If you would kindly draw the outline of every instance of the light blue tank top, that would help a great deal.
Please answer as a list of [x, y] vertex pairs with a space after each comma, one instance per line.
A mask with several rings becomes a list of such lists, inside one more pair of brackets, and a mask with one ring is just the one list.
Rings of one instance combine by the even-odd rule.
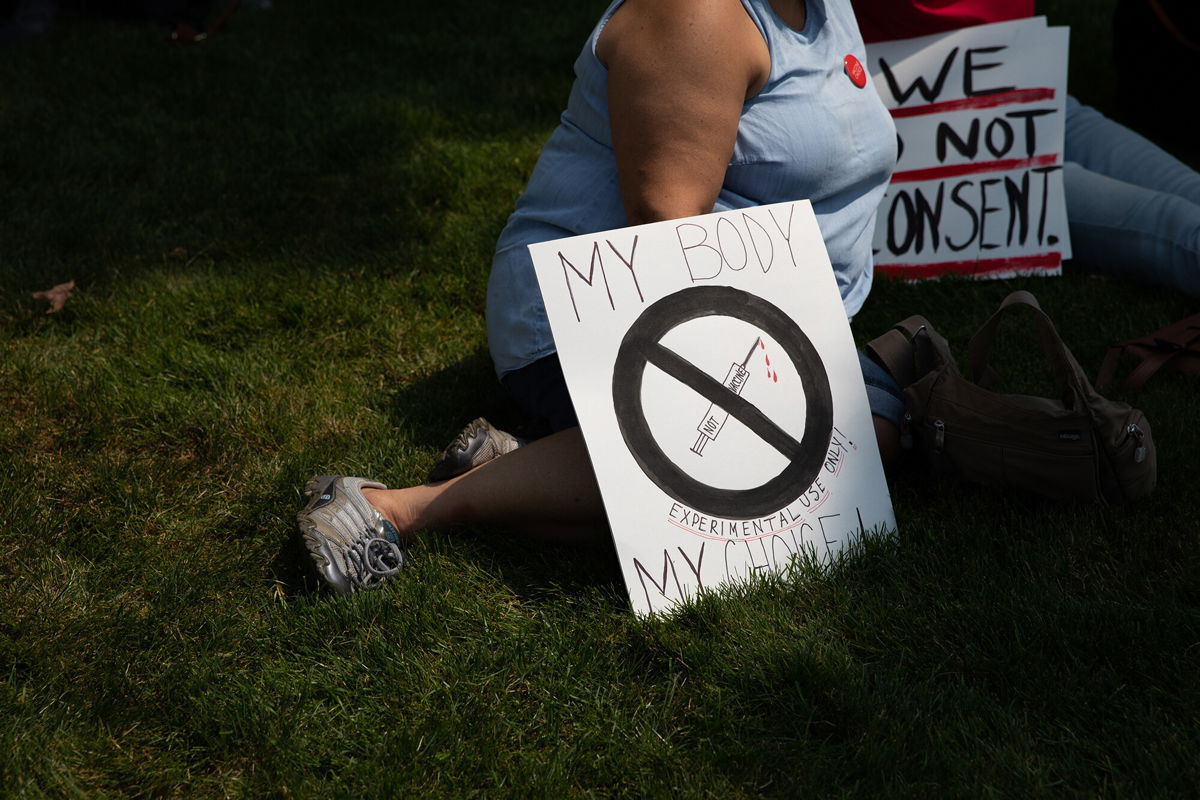
[[[788, 26], [773, 12], [769, 0], [741, 0], [764, 37], [771, 59], [770, 75], [763, 89], [743, 106], [734, 150], [714, 212], [809, 198], [812, 203], [848, 316], [857, 313], [869, 292], [872, 276], [871, 244], [876, 210], [897, 157], [893, 123], [870, 81], [861, 89], [849, 78], [843, 62], [850, 53], [865, 65], [867, 56], [848, 0], [807, 0], [806, 26], [800, 32]], [[616, 0], [603, 15], [575, 63], [576, 79], [560, 123], [544, 147], [527, 186], [498, 241], [488, 288], [487, 315], [490, 348], [497, 371], [501, 376], [556, 351], [527, 247], [532, 243], [627, 226], [619, 191], [608, 116], [607, 71], [594, 52], [599, 33], [623, 0]]]

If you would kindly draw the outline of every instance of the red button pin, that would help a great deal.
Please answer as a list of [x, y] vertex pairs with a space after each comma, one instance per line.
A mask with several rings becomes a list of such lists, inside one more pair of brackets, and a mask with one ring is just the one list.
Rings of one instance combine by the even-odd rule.
[[865, 70], [859, 60], [852, 54], [847, 54], [844, 59], [844, 66], [845, 72], [855, 86], [861, 89], [866, 86], [867, 78]]

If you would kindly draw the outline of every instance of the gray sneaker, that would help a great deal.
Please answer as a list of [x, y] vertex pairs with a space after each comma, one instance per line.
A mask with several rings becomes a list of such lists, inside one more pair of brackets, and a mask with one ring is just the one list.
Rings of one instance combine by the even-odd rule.
[[517, 449], [525, 443], [516, 437], [491, 425], [487, 420], [481, 417], [470, 422], [445, 449], [441, 457], [428, 474], [427, 482], [435, 482], [445, 480], [464, 473], [493, 459]]
[[366, 501], [362, 494], [362, 488], [386, 489], [386, 485], [363, 478], [325, 475], [310, 479], [303, 490], [308, 502], [297, 514], [297, 526], [319, 577], [330, 589], [339, 594], [347, 594], [377, 586], [404, 566], [405, 560], [400, 547], [400, 536], [394, 526]]

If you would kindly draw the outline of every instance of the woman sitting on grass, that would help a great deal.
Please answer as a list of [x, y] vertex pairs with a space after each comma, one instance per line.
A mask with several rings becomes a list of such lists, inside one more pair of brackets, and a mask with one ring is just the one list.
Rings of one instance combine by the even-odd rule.
[[[777, 202], [811, 199], [848, 316], [857, 312], [869, 292], [872, 276], [871, 243], [876, 211], [896, 157], [895, 128], [861, 66], [866, 54], [847, 0], [616, 0], [601, 18], [575, 64], [576, 78], [563, 119], [545, 146], [528, 184], [498, 242], [488, 290], [489, 343], [500, 380], [529, 418], [545, 420], [552, 434], [521, 448], [485, 425], [469, 428], [463, 435], [510, 453], [446, 480], [398, 490], [361, 478], [319, 475], [306, 485], [307, 503], [297, 516], [300, 533], [324, 583], [341, 594], [377, 584], [402, 566], [401, 546], [421, 529], [465, 522], [497, 523], [560, 542], [591, 543], [608, 540], [603, 504], [558, 361], [527, 244], [627, 226]], [[864, 362], [868, 391], [883, 451], [887, 451], [903, 407], [900, 393], [879, 368]]]

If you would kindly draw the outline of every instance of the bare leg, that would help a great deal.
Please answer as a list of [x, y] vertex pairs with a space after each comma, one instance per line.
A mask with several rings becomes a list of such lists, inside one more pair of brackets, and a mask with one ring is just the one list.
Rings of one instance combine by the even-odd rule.
[[[362, 491], [365, 499], [388, 519], [403, 536], [412, 537], [423, 529], [466, 523], [496, 524], [559, 543], [598, 545], [609, 542], [609, 531], [598, 486], [579, 428], [572, 428], [531, 443], [450, 480], [400, 489]], [[898, 431], [894, 423], [877, 416], [873, 418], [885, 466], [895, 461], [900, 449]]]
[[463, 523], [493, 523], [561, 543], [600, 544], [608, 541], [609, 533], [599, 490], [579, 428], [573, 428], [531, 443], [460, 476], [442, 482], [392, 490], [363, 490], [364, 498], [390, 521], [401, 534], [411, 536], [424, 529]]
[[896, 466], [902, 453], [900, 439], [900, 432], [898, 426], [887, 418], [877, 415], [871, 415], [879, 451], [884, 468], [889, 471]]

